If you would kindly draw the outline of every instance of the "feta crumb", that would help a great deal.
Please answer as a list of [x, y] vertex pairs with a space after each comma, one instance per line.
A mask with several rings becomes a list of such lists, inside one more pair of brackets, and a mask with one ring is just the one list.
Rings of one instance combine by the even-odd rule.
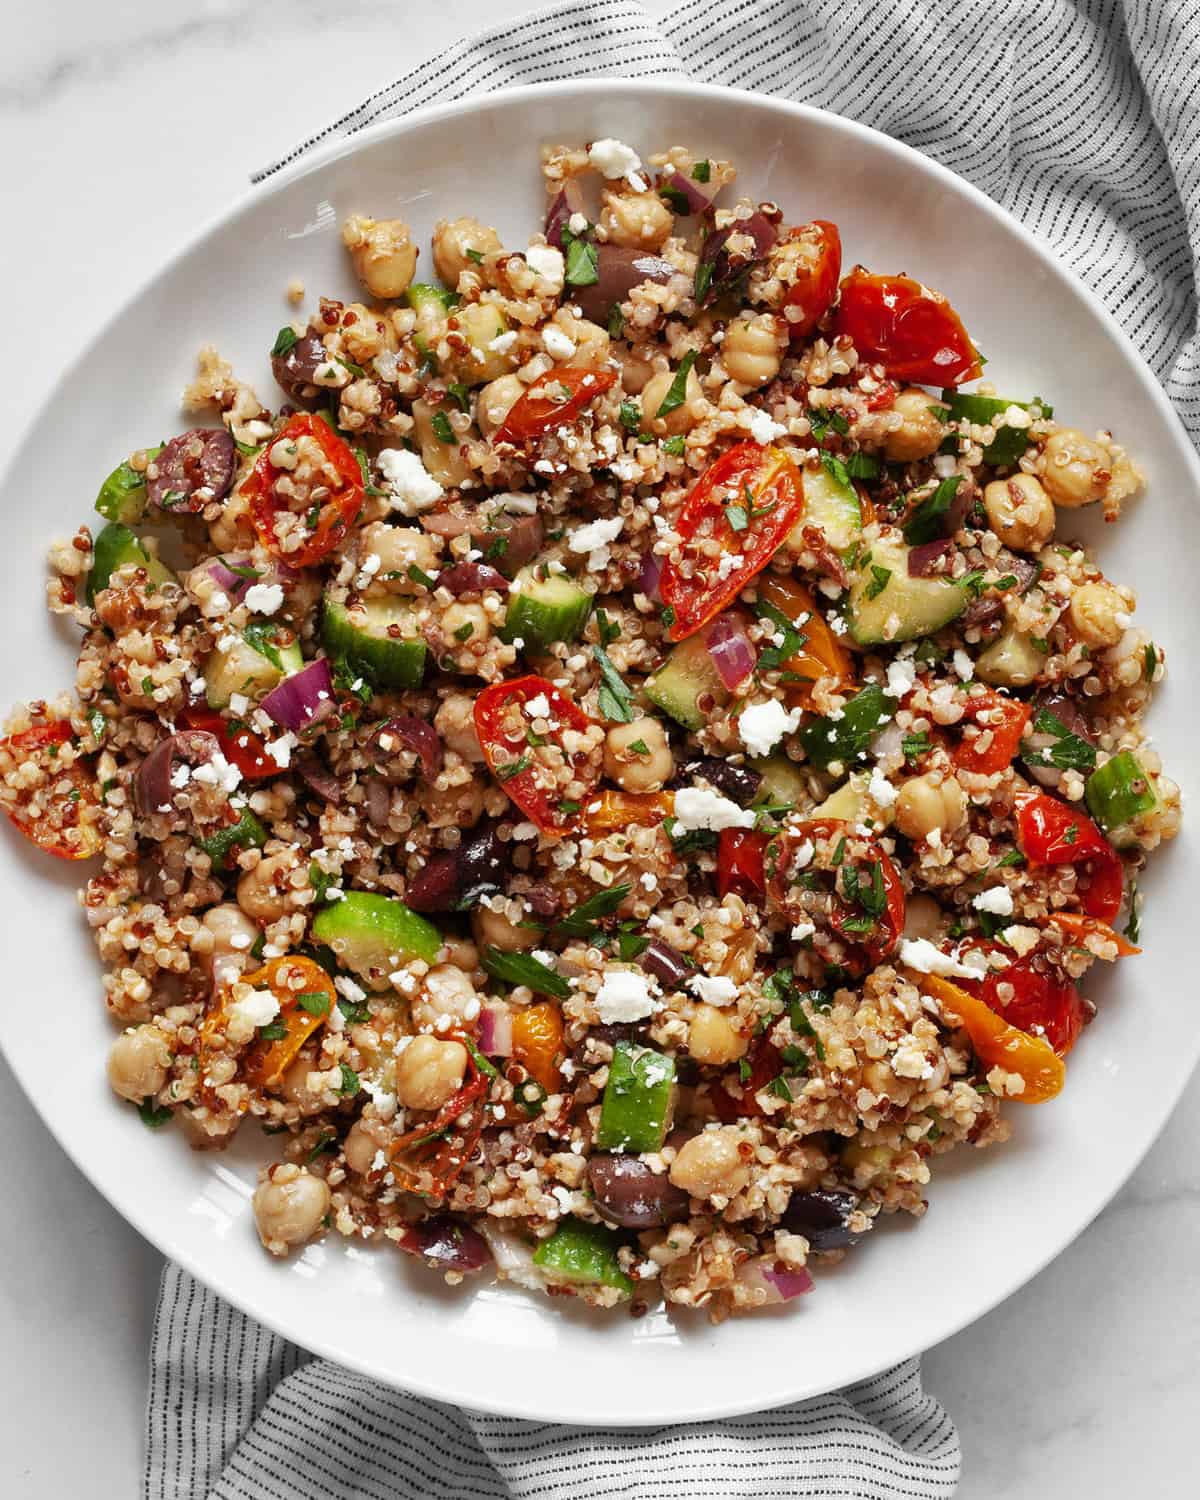
[[243, 602], [250, 611], [268, 615], [274, 614], [282, 605], [284, 598], [284, 591], [281, 585], [277, 583], [267, 584], [255, 583], [246, 592]]
[[553, 325], [546, 328], [543, 332], [543, 345], [547, 354], [556, 359], [568, 359], [576, 353], [576, 344], [564, 331]]
[[899, 698], [911, 690], [916, 678], [916, 670], [914, 662], [910, 659], [896, 659], [889, 663], [887, 671], [887, 681], [884, 691], [887, 695]]
[[698, 974], [691, 977], [688, 983], [693, 992], [705, 1003], [718, 1007], [727, 1005], [737, 998], [737, 987], [733, 980], [724, 976], [711, 977], [703, 974]]
[[654, 1013], [655, 1005], [646, 976], [627, 970], [609, 970], [605, 974], [596, 999], [597, 1010], [603, 1024], [614, 1024], [644, 1019]]
[[896, 1051], [891, 1060], [892, 1071], [900, 1078], [923, 1079], [933, 1076], [933, 1067], [919, 1046], [907, 1039]]
[[489, 351], [499, 353], [507, 353], [517, 341], [517, 333], [511, 330], [499, 334], [488, 343], [487, 347]]
[[352, 979], [346, 976], [338, 976], [334, 981], [335, 989], [345, 998], [353, 1003], [360, 1003], [366, 999], [366, 991]]
[[568, 548], [577, 553], [588, 553], [588, 569], [595, 571], [606, 567], [611, 556], [608, 544], [617, 538], [624, 526], [624, 517], [618, 516], [610, 519], [598, 519], [575, 529], [567, 538]]
[[743, 809], [731, 800], [704, 787], [680, 788], [675, 795], [674, 814], [678, 828], [685, 831], [704, 829], [716, 831], [726, 828], [753, 828], [757, 816], [751, 809]]
[[899, 955], [901, 963], [922, 973], [949, 977], [980, 978], [980, 970], [976, 967], [970, 967], [950, 954], [943, 953], [926, 938], [914, 939], [901, 938]]
[[898, 792], [876, 766], [872, 770], [870, 779], [868, 783], [868, 794], [880, 809], [890, 808], [897, 799]]
[[806, 868], [813, 858], [814, 848], [812, 841], [806, 839], [796, 850], [792, 859], [792, 865], [794, 869], [799, 870]]
[[791, 938], [797, 942], [802, 942], [815, 934], [816, 929], [814, 924], [807, 922], [801, 922], [793, 926], [791, 930]]
[[557, 248], [550, 246], [532, 246], [525, 253], [526, 262], [537, 275], [551, 284], [555, 290], [561, 290], [564, 284], [565, 266], [563, 255]]
[[445, 494], [442, 485], [429, 474], [418, 455], [405, 449], [382, 449], [377, 458], [378, 466], [389, 492], [390, 507], [410, 517], [435, 504]]
[[746, 708], [738, 718], [738, 732], [743, 744], [753, 756], [768, 756], [784, 734], [796, 732], [800, 723], [802, 711], [798, 708], [787, 711], [778, 700], [772, 699], [764, 703], [753, 704]]
[[574, 211], [570, 216], [567, 224], [573, 235], [581, 235], [588, 229], [588, 221], [586, 215], [578, 211]]
[[250, 700], [244, 695], [240, 693], [232, 693], [229, 700], [229, 707], [234, 716], [240, 718], [246, 714], [250, 705]]
[[273, 741], [269, 742], [265, 745], [265, 751], [282, 770], [290, 766], [292, 749], [297, 743], [296, 735], [288, 731]]
[[952, 660], [955, 672], [963, 681], [970, 681], [974, 675], [974, 664], [968, 653], [960, 647], [954, 651]]
[[640, 175], [642, 164], [637, 152], [627, 145], [613, 138], [603, 138], [592, 143], [588, 153], [589, 163], [610, 180], [625, 178], [638, 193], [646, 189], [646, 180]]
[[195, 768], [192, 773], [192, 779], [204, 785], [223, 788], [227, 794], [235, 791], [241, 780], [241, 771], [235, 766], [230, 764], [222, 753], [217, 750], [210, 761]]
[[787, 435], [788, 430], [786, 425], [776, 422], [765, 410], [746, 406], [739, 414], [739, 424], [748, 429], [755, 442], [765, 445], [780, 437]]
[[267, 1025], [279, 1014], [280, 1009], [279, 1002], [270, 991], [255, 990], [243, 999], [236, 1002], [231, 1008], [230, 1017], [255, 1028]]
[[545, 693], [540, 693], [527, 700], [525, 706], [526, 716], [532, 719], [549, 718], [551, 711], [549, 703]]
[[1013, 914], [1014, 906], [1011, 892], [1007, 886], [999, 885], [981, 892], [973, 899], [972, 905], [976, 910], [996, 915], [1007, 916]]

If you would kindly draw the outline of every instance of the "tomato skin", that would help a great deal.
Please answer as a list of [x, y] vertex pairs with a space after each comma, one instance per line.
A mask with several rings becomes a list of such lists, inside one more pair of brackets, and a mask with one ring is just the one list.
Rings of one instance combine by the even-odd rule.
[[1142, 950], [1105, 922], [1090, 916], [1059, 911], [1050, 914], [1044, 921], [1045, 925], [1059, 930], [1076, 946], [1084, 947], [1086, 938], [1097, 937], [1116, 946], [1117, 958], [1138, 955]]
[[770, 835], [742, 829], [726, 828], [719, 831], [717, 859], [717, 874], [718, 894], [722, 899], [732, 892], [745, 896], [765, 894], [766, 882], [764, 867], [764, 854]]
[[894, 379], [920, 384], [952, 386], [982, 375], [980, 359], [957, 313], [944, 297], [906, 276], [873, 275], [857, 265], [841, 283], [840, 302], [834, 319], [834, 331], [851, 339], [862, 362], [882, 365]]
[[656, 826], [673, 813], [675, 795], [671, 792], [633, 793], [610, 789], [606, 789], [585, 803], [585, 828], [590, 836], [603, 836], [608, 833], [635, 827]]
[[804, 242], [811, 252], [803, 266], [797, 267], [797, 276], [784, 297], [784, 316], [791, 340], [796, 341], [809, 337], [815, 330], [836, 296], [842, 261], [842, 247], [838, 227], [830, 221], [815, 220], [806, 225], [788, 230], [783, 242]]
[[[19, 805], [4, 809], [13, 826], [34, 845], [57, 858], [76, 861], [95, 857], [102, 845], [101, 834], [94, 824], [75, 818], [70, 827], [79, 831], [78, 843], [66, 842], [62, 831], [22, 816]], [[62, 720], [33, 726], [1, 741], [0, 748], [17, 758], [24, 759], [33, 753], [66, 743], [74, 738], [75, 732], [68, 720]], [[67, 779], [72, 783], [71, 797], [78, 810], [93, 809], [99, 805], [94, 780], [84, 764], [76, 761], [70, 767], [54, 768], [54, 780]]]
[[947, 1018], [957, 1021], [967, 1031], [977, 1057], [989, 1068], [999, 1066], [1022, 1077], [1026, 1085], [1023, 1093], [1013, 1096], [1018, 1102], [1034, 1104], [1047, 1101], [1060, 1093], [1065, 1079], [1065, 1065], [1046, 1040], [1018, 1029], [961, 984], [941, 977], [909, 971], [908, 977], [923, 991], [936, 1000]]
[[536, 770], [532, 766], [506, 777], [499, 773], [519, 760], [528, 750], [528, 740], [511, 738], [502, 728], [507, 708], [513, 702], [522, 704], [540, 695], [545, 695], [553, 717], [560, 727], [547, 738], [560, 744], [563, 727], [580, 732], [586, 731], [592, 723], [587, 715], [549, 680], [534, 673], [489, 686], [475, 699], [474, 714], [476, 729], [486, 762], [508, 796], [523, 813], [544, 832], [563, 834], [578, 826], [583, 817], [586, 798], [578, 811], [564, 813], [557, 802], [552, 806], [547, 792], [538, 782]]
[[764, 1112], [756, 1095], [782, 1073], [783, 1061], [779, 1051], [763, 1036], [755, 1045], [750, 1057], [750, 1075], [748, 1080], [741, 1084], [742, 1096], [738, 1099], [720, 1082], [711, 1089], [711, 1100], [714, 1112], [723, 1123], [730, 1124], [742, 1118], [763, 1116]]
[[[810, 590], [789, 577], [772, 573], [763, 578], [758, 587], [759, 596], [793, 621], [805, 613], [809, 617], [800, 628], [805, 638], [800, 650], [782, 665], [787, 672], [815, 680], [824, 675], [835, 677], [840, 688], [853, 690], [857, 685], [853, 660], [834, 635], [818, 609], [815, 598]], [[786, 698], [790, 706], [811, 707], [813, 682], [800, 682], [786, 688]]]
[[235, 729], [217, 711], [199, 707], [193, 707], [183, 710], [178, 719], [183, 727], [213, 734], [217, 738], [222, 753], [229, 764], [236, 766], [245, 781], [262, 780], [279, 774], [282, 768], [266, 754], [263, 740], [245, 728]]
[[[361, 511], [365, 494], [362, 473], [353, 451], [323, 418], [310, 413], [299, 413], [290, 418], [282, 430], [266, 445], [240, 490], [248, 500], [251, 521], [265, 549], [273, 556], [295, 568], [302, 568], [319, 562], [341, 542]], [[306, 543], [295, 551], [283, 552], [276, 539], [274, 520], [283, 506], [275, 495], [274, 483], [283, 473], [271, 463], [270, 455], [275, 442], [299, 439], [303, 437], [313, 437], [341, 480], [341, 486], [322, 503], [316, 525]]]
[[513, 1056], [548, 1094], [557, 1092], [561, 1084], [560, 1064], [563, 1056], [563, 1022], [559, 1008], [549, 1002], [538, 1002], [517, 1010], [513, 1020]]
[[[805, 500], [802, 474], [783, 450], [745, 441], [726, 451], [701, 476], [683, 505], [676, 528], [681, 540], [682, 563], [666, 559], [660, 575], [660, 594], [665, 606], [675, 611], [667, 639], [677, 643], [701, 629], [738, 596], [748, 583], [765, 567], [803, 513]], [[723, 553], [741, 557], [741, 563], [723, 579], [704, 554], [698, 554], [705, 566], [689, 577], [682, 571], [683, 562], [697, 563], [697, 542], [717, 541]], [[756, 506], [772, 506], [766, 514], [756, 517], [742, 531], [733, 531], [724, 508], [730, 504], [745, 507], [747, 486]]]
[[1124, 886], [1124, 867], [1120, 857], [1093, 820], [1083, 813], [1050, 795], [1026, 793], [1016, 799], [1018, 845], [1031, 865], [1052, 866], [1062, 864], [1090, 866], [1088, 887], [1080, 892], [1080, 901], [1087, 916], [1109, 923], [1120, 909]]
[[954, 762], [959, 768], [977, 774], [993, 774], [1007, 768], [1016, 756], [1025, 727], [1032, 714], [1028, 705], [989, 689], [979, 693], [973, 693], [966, 699], [964, 716], [977, 723], [984, 712], [989, 716], [985, 727], [991, 730], [992, 739], [986, 750], [976, 750], [977, 739], [963, 740], [954, 752]]
[[549, 371], [530, 386], [509, 411], [496, 435], [496, 441], [520, 444], [542, 436], [550, 429], [573, 421], [585, 406], [616, 383], [616, 372], [566, 368]]
[[[1075, 985], [1071, 982], [1057, 979], [1035, 967], [1031, 958], [1025, 958], [1009, 965], [1006, 969], [989, 975], [980, 988], [980, 998], [1017, 1030], [1035, 1035], [1042, 1035], [1059, 1056], [1066, 1056], [1077, 1040], [1087, 1019], [1086, 1007]], [[998, 992], [1001, 984], [1011, 985], [1015, 993], [1011, 1000], [1001, 1001]]]

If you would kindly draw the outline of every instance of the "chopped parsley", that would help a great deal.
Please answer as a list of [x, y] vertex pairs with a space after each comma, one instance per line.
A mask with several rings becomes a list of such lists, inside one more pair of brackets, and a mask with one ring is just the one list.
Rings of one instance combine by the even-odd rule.
[[623, 427], [630, 432], [636, 433], [640, 431], [641, 425], [641, 412], [637, 403], [629, 398], [621, 401], [619, 412], [619, 419]]
[[807, 414], [813, 436], [819, 443], [831, 430], [843, 436], [849, 433], [849, 423], [842, 413], [833, 408], [819, 409], [809, 409]]
[[672, 627], [676, 622], [676, 612], [673, 606], [669, 606], [662, 611], [661, 618], [663, 626], [668, 629]]
[[337, 1151], [337, 1136], [335, 1131], [322, 1132], [314, 1146], [305, 1159], [305, 1165], [310, 1164], [324, 1153]]
[[568, 982], [547, 965], [527, 953], [509, 953], [489, 945], [484, 951], [481, 961], [486, 972], [496, 979], [562, 1000], [569, 999], [570, 990]]
[[431, 590], [436, 586], [435, 579], [421, 569], [414, 563], [408, 566], [407, 575], [409, 579]]
[[942, 534], [944, 518], [949, 510], [963, 477], [955, 475], [942, 480], [931, 494], [919, 503], [903, 528], [904, 540], [910, 545], [920, 545], [936, 539]]
[[296, 1003], [298, 1007], [313, 1016], [320, 1016], [328, 1014], [330, 1009], [330, 998], [326, 992], [304, 992], [296, 995]]
[[901, 746], [903, 754], [906, 760], [914, 762], [929, 751], [932, 747], [928, 732], [922, 731], [909, 734], [903, 737]]
[[566, 264], [565, 279], [567, 284], [574, 286], [584, 286], [596, 284], [599, 280], [598, 269], [598, 246], [588, 238], [575, 237], [569, 231], [565, 231], [563, 236], [566, 247]]
[[171, 1116], [171, 1110], [166, 1107], [155, 1107], [152, 1095], [147, 1095], [138, 1107], [138, 1112], [143, 1124], [152, 1129], [157, 1129], [167, 1122]]
[[859, 451], [849, 455], [845, 462], [846, 472], [851, 479], [861, 479], [866, 480], [878, 478], [880, 471], [880, 464], [872, 455]]
[[506, 781], [528, 769], [532, 762], [532, 756], [526, 752], [517, 760], [497, 769], [496, 774], [501, 781]]
[[707, 158], [698, 162], [694, 163], [691, 173], [693, 180], [703, 183], [709, 183], [711, 175], [711, 163]]
[[687, 217], [691, 212], [690, 205], [687, 195], [682, 190], [669, 185], [660, 185], [658, 190], [661, 197], [668, 203], [675, 213]]
[[668, 438], [661, 443], [664, 452], [671, 456], [684, 456], [686, 440], [683, 434]]
[[592, 651], [600, 669], [601, 679], [598, 701], [599, 712], [607, 719], [613, 722], [624, 723], [632, 722], [635, 717], [632, 696], [627, 685], [612, 663], [603, 646], [593, 646]]
[[782, 639], [778, 645], [772, 645], [760, 651], [756, 668], [757, 673], [775, 670], [798, 653], [806, 639], [804, 633], [775, 606], [761, 598], [755, 605], [755, 611], [759, 618], [769, 620], [776, 628], [776, 633], [782, 635]]
[[1013, 848], [995, 862], [993, 868], [1000, 868], [1020, 866], [1025, 863], [1025, 857], [1021, 850]]
[[447, 385], [447, 393], [455, 402], [464, 413], [469, 411], [471, 398], [469, 388], [465, 385], [457, 382]]
[[614, 913], [631, 891], [631, 885], [623, 883], [603, 890], [583, 902], [555, 925], [555, 931], [562, 936], [586, 938], [593, 938], [598, 930], [597, 923]]
[[481, 264], [483, 257], [483, 253], [472, 247], [466, 247], [464, 252], [467, 258], [474, 264]]
[[885, 590], [892, 576], [892, 570], [873, 563], [870, 568], [871, 574], [871, 582], [866, 586], [865, 596], [868, 600], [875, 599]]
[[447, 414], [443, 411], [438, 411], [432, 416], [431, 427], [436, 437], [444, 444], [454, 444], [457, 440]]
[[271, 357], [285, 357], [299, 340], [299, 336], [291, 326], [285, 326], [279, 330], [270, 352]]
[[361, 1085], [358, 1073], [343, 1062], [340, 1066], [340, 1083], [338, 1089], [338, 1093], [344, 1096], [353, 1096], [359, 1092]]
[[787, 1082], [781, 1075], [772, 1080], [766, 1087], [766, 1092], [789, 1102], [793, 1100], [792, 1092]]
[[688, 351], [679, 365], [669, 388], [655, 414], [659, 418], [665, 417], [683, 405], [686, 398], [688, 378], [696, 359], [696, 351]]
[[620, 338], [624, 331], [624, 314], [620, 302], [614, 304], [609, 314], [607, 326], [610, 338]]
[[605, 610], [597, 609], [595, 616], [601, 645], [606, 647], [620, 637], [621, 631], [619, 625], [615, 622], [610, 620]]
[[619, 961], [632, 962], [648, 947], [650, 940], [637, 930], [633, 923], [623, 923], [617, 935], [617, 948]]
[[1157, 647], [1151, 642], [1144, 647], [1144, 665], [1143, 672], [1144, 680], [1148, 682], [1153, 681], [1158, 663]]
[[321, 905], [326, 903], [328, 889], [336, 883], [335, 877], [324, 872], [314, 860], [310, 864], [308, 873], [309, 883], [314, 892], [315, 904]]
[[287, 1027], [283, 1022], [273, 1021], [259, 1028], [258, 1033], [260, 1039], [266, 1041], [278, 1041], [285, 1040], [288, 1035]]
[[1142, 898], [1136, 881], [1131, 881], [1129, 889], [1129, 915], [1123, 934], [1130, 943], [1137, 944], [1140, 937], [1140, 925], [1142, 910]]
[[1022, 752], [1025, 764], [1062, 769], [1091, 770], [1096, 766], [1096, 752], [1094, 747], [1073, 732], [1055, 715], [1048, 709], [1042, 708], [1034, 715], [1033, 728], [1036, 733], [1053, 736], [1054, 742], [1050, 747]]

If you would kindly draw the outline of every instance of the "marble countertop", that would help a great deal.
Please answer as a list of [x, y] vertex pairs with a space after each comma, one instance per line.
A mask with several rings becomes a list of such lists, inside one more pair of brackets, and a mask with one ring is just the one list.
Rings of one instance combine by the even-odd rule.
[[[104, 6], [61, 0], [55, 6], [25, 7], [0, 59], [0, 154], [9, 166], [0, 188], [0, 259], [10, 348], [20, 349], [21, 381], [7, 383], [8, 431], [30, 419], [71, 352], [167, 253], [247, 185], [247, 173], [457, 36], [529, 9], [528, 0], [296, 0], [288, 7], [255, 5], [248, 0], [111, 0]], [[1190, 1425], [1200, 1393], [1200, 1269], [1193, 1248], [1200, 1240], [1200, 1086], [1196, 1081], [1134, 1180], [1071, 1249], [1023, 1291], [925, 1358], [926, 1381], [958, 1420], [966, 1454], [960, 1500], [1077, 1500], [1138, 1490], [1176, 1496], [1190, 1464]], [[0, 1062], [0, 1135], [22, 1194], [0, 1218], [0, 1349], [0, 1492], [11, 1500], [76, 1494], [132, 1498], [140, 1485], [146, 1353], [161, 1259], [89, 1187], [32, 1117], [6, 1067]], [[87, 1434], [87, 1442], [62, 1442], [64, 1429]]]

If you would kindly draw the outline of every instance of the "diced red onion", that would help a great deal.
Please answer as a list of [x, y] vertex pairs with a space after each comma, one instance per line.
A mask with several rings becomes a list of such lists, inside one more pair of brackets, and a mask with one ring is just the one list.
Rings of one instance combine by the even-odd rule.
[[661, 559], [650, 550], [644, 555], [637, 584], [637, 590], [653, 602], [661, 604], [661, 596], [659, 590], [661, 571]]
[[563, 230], [574, 213], [583, 211], [582, 195], [578, 183], [573, 180], [567, 181], [552, 200], [547, 211], [544, 232], [548, 243], [561, 250], [563, 246]]
[[[751, 265], [763, 259], [776, 242], [778, 235], [778, 226], [757, 210], [745, 219], [737, 219], [722, 228], [713, 228], [702, 245], [699, 259], [700, 265], [712, 265], [711, 279], [701, 300], [701, 305], [710, 305]], [[731, 237], [748, 235], [752, 241], [751, 253], [731, 253], [728, 246]]]
[[222, 590], [232, 599], [239, 601], [253, 580], [232, 571], [233, 567], [247, 569], [251, 566], [249, 559], [233, 559], [227, 564], [222, 558], [214, 558], [209, 562], [207, 571]]
[[462, 1273], [476, 1273], [492, 1261], [492, 1255], [486, 1242], [476, 1230], [462, 1220], [450, 1215], [439, 1214], [407, 1227], [397, 1242], [404, 1251], [420, 1256], [432, 1269]]
[[297, 758], [295, 765], [296, 772], [314, 794], [326, 802], [338, 806], [342, 800], [342, 791], [340, 782], [331, 770], [314, 754], [307, 754]]
[[652, 938], [637, 959], [639, 966], [669, 988], [678, 989], [683, 987], [694, 971], [681, 953], [659, 938]]
[[929, 577], [938, 571], [938, 564], [952, 552], [954, 544], [950, 538], [941, 538], [912, 547], [908, 555], [908, 574], [912, 577]]
[[633, 288], [647, 281], [663, 284], [676, 274], [675, 266], [665, 259], [648, 251], [609, 244], [597, 246], [597, 281], [589, 286], [572, 288], [571, 300], [579, 306], [585, 318], [605, 326], [613, 307], [626, 299]]
[[753, 673], [757, 660], [757, 653], [737, 618], [722, 614], [710, 627], [705, 643], [711, 659], [726, 689], [732, 691]]
[[484, 1216], [480, 1230], [494, 1257], [498, 1271], [515, 1284], [530, 1290], [543, 1290], [546, 1282], [533, 1261], [533, 1247], [512, 1233], [499, 1228], [494, 1221]]
[[764, 1279], [777, 1290], [782, 1300], [786, 1302], [811, 1291], [814, 1286], [813, 1278], [805, 1268], [790, 1268], [777, 1264], [764, 1264], [763, 1269]]
[[419, 525], [428, 533], [448, 538], [452, 538], [465, 534], [472, 526], [473, 518], [460, 502], [454, 501], [441, 510], [423, 513], [420, 517]]
[[318, 658], [282, 681], [263, 698], [259, 707], [273, 720], [287, 730], [298, 732], [313, 725], [335, 710], [331, 670], [327, 658]]
[[420, 758], [422, 775], [427, 781], [435, 778], [441, 769], [443, 758], [443, 747], [440, 737], [432, 724], [416, 715], [397, 715], [383, 722], [372, 734], [369, 747], [377, 761], [387, 759], [394, 755], [398, 745], [417, 754]]
[[478, 1044], [480, 1052], [489, 1057], [510, 1057], [513, 1052], [513, 1015], [511, 1007], [503, 1002], [490, 1002], [482, 1007], [479, 1017]]
[[812, 1290], [814, 1284], [807, 1270], [781, 1267], [772, 1257], [763, 1256], [748, 1260], [738, 1268], [736, 1279], [743, 1287], [761, 1294], [760, 1306], [780, 1305]]
[[444, 588], [457, 597], [469, 593], [480, 593], [488, 589], [508, 592], [510, 582], [495, 568], [480, 562], [462, 562], [437, 574], [437, 586]]
[[138, 808], [144, 816], [170, 807], [176, 790], [171, 783], [172, 774], [179, 763], [194, 767], [212, 761], [221, 748], [215, 735], [202, 731], [187, 730], [174, 733], [161, 740], [138, 768], [135, 785]]
[[[711, 205], [712, 197], [697, 181], [677, 171], [673, 171], [658, 182], [660, 191], [664, 188], [669, 190], [672, 197], [678, 195], [686, 199], [689, 216], [705, 212]], [[716, 184], [718, 191], [721, 184]]]

